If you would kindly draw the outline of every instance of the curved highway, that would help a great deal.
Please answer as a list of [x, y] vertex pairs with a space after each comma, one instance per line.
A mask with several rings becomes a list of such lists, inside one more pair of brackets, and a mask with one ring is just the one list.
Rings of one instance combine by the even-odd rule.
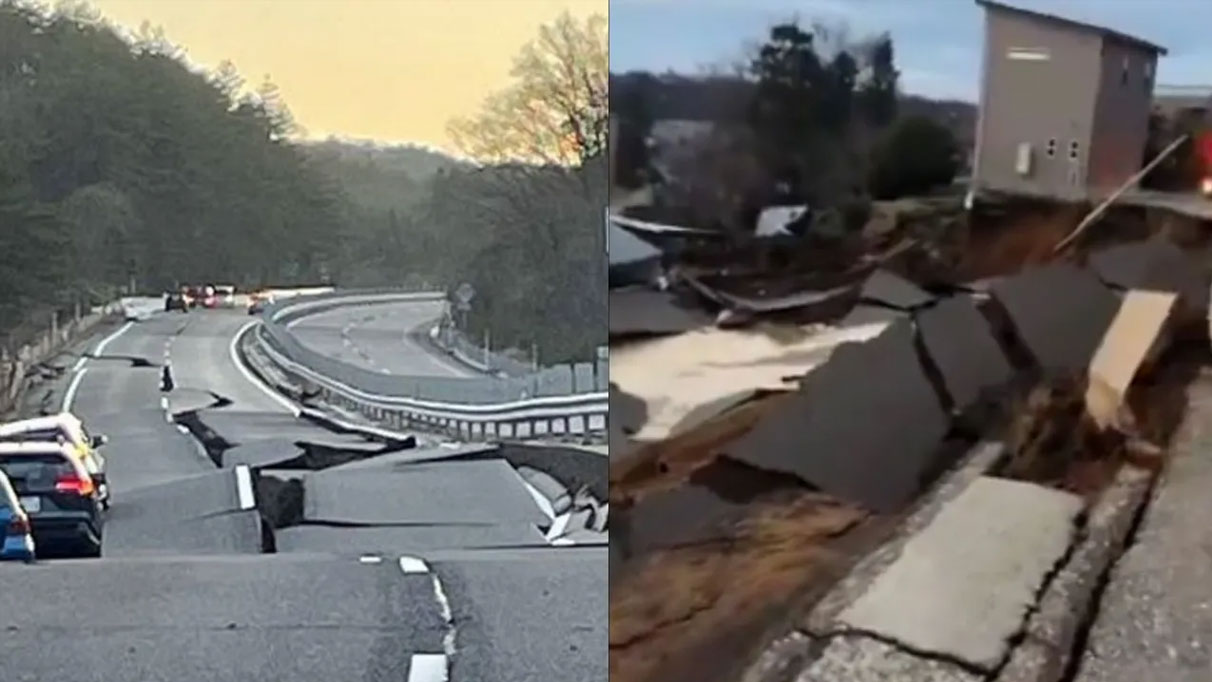
[[[0, 564], [0, 680], [216, 682], [258, 680], [466, 681], [601, 680], [607, 679], [607, 565], [605, 547], [550, 547], [539, 530], [545, 515], [510, 465], [498, 459], [448, 461], [439, 453], [413, 462], [389, 457], [316, 471], [285, 471], [303, 481], [302, 519], [271, 531], [254, 505], [252, 487], [231, 466], [239, 461], [291, 470], [312, 446], [363, 454], [381, 446], [298, 419], [289, 403], [258, 383], [240, 363], [232, 343], [251, 318], [235, 310], [166, 314], [104, 330], [85, 345], [96, 357], [59, 359], [68, 370], [52, 389], [94, 431], [110, 436], [105, 451], [114, 501], [105, 528], [103, 559], [42, 561], [34, 565]], [[400, 336], [401, 348], [391, 367], [443, 367]]]
[[297, 319], [287, 325], [302, 343], [316, 351], [369, 370], [398, 375], [454, 377], [477, 376], [475, 371], [451, 357], [429, 352], [410, 337], [417, 330], [426, 331], [441, 316], [445, 304], [440, 301], [420, 301], [343, 307]]

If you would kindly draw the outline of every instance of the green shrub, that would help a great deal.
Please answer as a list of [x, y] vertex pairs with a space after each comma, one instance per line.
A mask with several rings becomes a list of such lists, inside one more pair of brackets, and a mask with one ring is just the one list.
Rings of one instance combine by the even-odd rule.
[[873, 150], [868, 176], [868, 190], [875, 199], [887, 200], [909, 195], [923, 194], [936, 187], [949, 184], [955, 176], [959, 166], [959, 152], [956, 140], [947, 128], [926, 117], [912, 116], [900, 120], [891, 127]]

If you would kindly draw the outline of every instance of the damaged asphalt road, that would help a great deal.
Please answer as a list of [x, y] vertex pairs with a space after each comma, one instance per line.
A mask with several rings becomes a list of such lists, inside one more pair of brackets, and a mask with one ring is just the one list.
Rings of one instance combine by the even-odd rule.
[[[332, 680], [402, 680], [436, 659], [448, 662], [451, 680], [606, 679], [606, 547], [554, 547], [545, 534], [556, 521], [508, 459], [487, 455], [493, 449], [420, 448], [412, 435], [363, 437], [353, 425], [312, 412], [300, 419], [240, 366], [234, 342], [249, 318], [231, 311], [201, 311], [188, 317], [153, 315], [109, 339], [102, 357], [61, 359], [64, 369], [47, 390], [56, 406], [66, 397], [91, 430], [110, 436], [105, 451], [113, 496], [101, 560], [44, 562], [32, 567], [1, 565], [0, 626], [6, 632], [0, 647], [5, 679], [235, 681], [253, 679]], [[67, 646], [90, 663], [82, 667], [61, 655]], [[406, 470], [413, 452], [423, 484]], [[577, 479], [577, 466], [554, 477]], [[89, 589], [63, 591], [63, 584], [85, 584]]]

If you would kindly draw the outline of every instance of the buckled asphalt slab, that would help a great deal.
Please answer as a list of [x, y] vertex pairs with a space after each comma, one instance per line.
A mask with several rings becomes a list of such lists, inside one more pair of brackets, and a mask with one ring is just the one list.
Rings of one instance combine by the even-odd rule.
[[969, 407], [985, 392], [993, 388], [1006, 385], [1012, 377], [1012, 368], [993, 336], [985, 319], [970, 298], [956, 296], [916, 314], [917, 327], [926, 353], [941, 375], [945, 389], [953, 406], [961, 411]]
[[1081, 372], [1085, 370], [1119, 308], [1119, 298], [1090, 272], [1068, 264], [1055, 264], [1026, 270], [1015, 276], [1000, 280], [992, 286], [993, 300], [1005, 310], [1015, 331], [1038, 365], [1046, 372]]
[[828, 493], [880, 512], [900, 507], [919, 492], [923, 475], [938, 465], [935, 459], [950, 422], [935, 391], [923, 371], [916, 351], [912, 324], [907, 319], [893, 324], [870, 342], [839, 345], [829, 360], [803, 378], [801, 391], [764, 418], [751, 432], [724, 448], [725, 454], [760, 469], [792, 474]]

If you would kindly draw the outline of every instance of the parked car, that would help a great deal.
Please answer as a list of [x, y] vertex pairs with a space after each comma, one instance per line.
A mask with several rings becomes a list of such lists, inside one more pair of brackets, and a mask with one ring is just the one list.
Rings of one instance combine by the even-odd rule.
[[34, 543], [29, 516], [22, 506], [20, 500], [7, 475], [0, 473], [0, 560], [13, 560], [34, 561], [36, 544]]
[[106, 478], [105, 460], [98, 450], [108, 442], [107, 436], [90, 434], [81, 420], [70, 413], [64, 412], [59, 414], [16, 421], [0, 424], [0, 442], [39, 442], [64, 443], [71, 446], [71, 452], [84, 466], [96, 483], [103, 508], [108, 509], [110, 505], [110, 493]]
[[236, 306], [236, 287], [229, 285], [220, 285], [214, 287], [217, 306], [229, 308]]
[[0, 470], [10, 481], [28, 518], [38, 556], [67, 556], [98, 557], [102, 554], [103, 514], [96, 483], [69, 444], [53, 442], [22, 442], [18, 443], [0, 443]]

